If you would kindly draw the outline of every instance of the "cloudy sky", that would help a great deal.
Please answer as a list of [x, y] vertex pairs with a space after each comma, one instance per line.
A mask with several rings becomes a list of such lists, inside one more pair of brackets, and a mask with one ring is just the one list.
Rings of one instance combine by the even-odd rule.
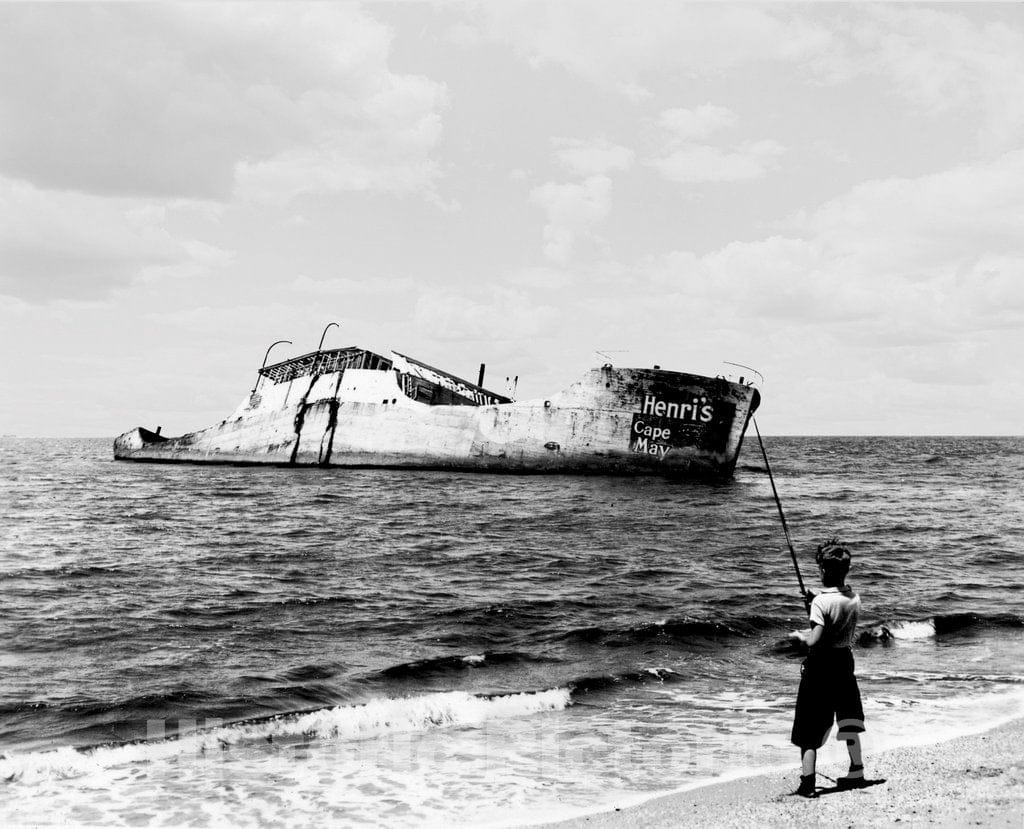
[[314, 350], [324, 325], [336, 320], [325, 345], [395, 349], [471, 378], [486, 361], [490, 386], [502, 391], [505, 375], [520, 375], [519, 398], [549, 395], [603, 361], [718, 374], [727, 360], [754, 366], [764, 375], [761, 429], [771, 434], [1021, 434], [1024, 386], [1024, 5], [699, 5], [559, 1], [539, 3], [16, 5], [0, 7], [0, 434], [109, 437], [140, 424], [178, 434], [223, 419], [250, 389], [267, 345], [280, 338], [276, 359]]

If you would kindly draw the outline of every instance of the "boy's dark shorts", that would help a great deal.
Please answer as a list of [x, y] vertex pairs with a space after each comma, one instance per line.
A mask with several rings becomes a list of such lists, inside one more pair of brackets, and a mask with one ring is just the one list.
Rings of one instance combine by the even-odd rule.
[[845, 736], [864, 731], [864, 715], [858, 686], [854, 673], [854, 661], [850, 648], [837, 648], [811, 654], [803, 663], [791, 739], [794, 744], [802, 748], [817, 748], [823, 745], [834, 722], [838, 723], [837, 739], [844, 740]]

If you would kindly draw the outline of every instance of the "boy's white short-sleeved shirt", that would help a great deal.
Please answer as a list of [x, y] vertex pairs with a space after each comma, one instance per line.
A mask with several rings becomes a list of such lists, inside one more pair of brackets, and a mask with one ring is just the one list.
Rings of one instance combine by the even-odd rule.
[[813, 599], [810, 610], [810, 622], [824, 627], [823, 637], [817, 646], [821, 648], [845, 648], [851, 646], [855, 638], [858, 619], [861, 604], [859, 596], [848, 585], [841, 588], [826, 588]]

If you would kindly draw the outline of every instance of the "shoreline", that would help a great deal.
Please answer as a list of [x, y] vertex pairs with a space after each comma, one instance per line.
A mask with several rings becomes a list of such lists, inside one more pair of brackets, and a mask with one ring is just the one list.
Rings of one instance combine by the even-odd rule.
[[866, 778], [885, 781], [861, 790], [835, 791], [831, 779], [846, 772], [845, 764], [819, 763], [818, 773], [819, 798], [805, 799], [791, 795], [800, 779], [796, 748], [792, 766], [785, 770], [774, 770], [705, 783], [637, 803], [635, 797], [621, 807], [544, 824], [548, 829], [588, 829], [592, 827], [710, 826], [721, 827], [776, 826], [952, 826], [1021, 827], [1024, 813], [1024, 716], [996, 725], [987, 730], [934, 743], [898, 747], [865, 756]]

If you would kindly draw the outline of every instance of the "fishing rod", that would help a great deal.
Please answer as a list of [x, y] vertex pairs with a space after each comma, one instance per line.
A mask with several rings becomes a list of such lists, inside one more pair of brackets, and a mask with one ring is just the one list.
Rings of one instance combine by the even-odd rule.
[[801, 594], [806, 603], [807, 597], [807, 592], [802, 578], [794, 548], [791, 539], [783, 509], [777, 490], [765, 447], [755, 419], [751, 417], [754, 426], [769, 477], [774, 498], [778, 511], [797, 577]]

